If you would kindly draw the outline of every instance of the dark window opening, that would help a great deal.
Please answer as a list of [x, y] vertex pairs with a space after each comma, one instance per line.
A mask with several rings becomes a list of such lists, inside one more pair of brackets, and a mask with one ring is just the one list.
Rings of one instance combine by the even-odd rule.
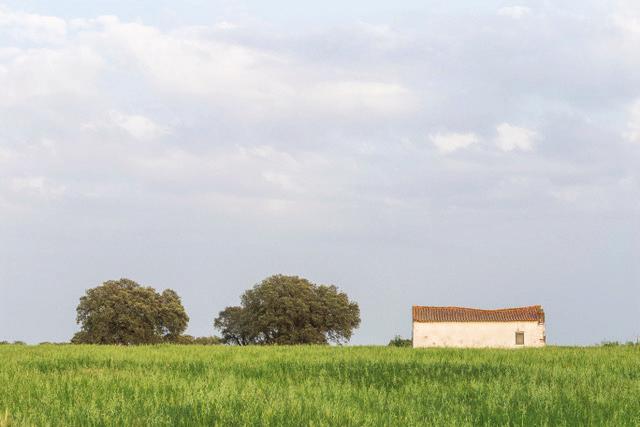
[[518, 345], [524, 345], [524, 332], [516, 332], [515, 335], [515, 344]]

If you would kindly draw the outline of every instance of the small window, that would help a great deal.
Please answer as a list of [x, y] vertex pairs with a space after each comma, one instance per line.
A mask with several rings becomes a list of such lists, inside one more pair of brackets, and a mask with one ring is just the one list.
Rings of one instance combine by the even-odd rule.
[[524, 332], [516, 332], [515, 335], [515, 344], [518, 345], [524, 345]]

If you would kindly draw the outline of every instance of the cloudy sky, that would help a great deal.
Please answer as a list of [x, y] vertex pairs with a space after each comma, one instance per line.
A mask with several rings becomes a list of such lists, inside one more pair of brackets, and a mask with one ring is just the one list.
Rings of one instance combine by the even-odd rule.
[[352, 343], [384, 343], [396, 334], [410, 335], [410, 305], [458, 305], [488, 308], [540, 304], [546, 309], [549, 343], [583, 344], [640, 337], [640, 6], [637, 1], [487, 1], [363, 0], [318, 2], [241, 0], [126, 1], [42, 0], [0, 0], [0, 340], [65, 341], [76, 331], [75, 306], [85, 289], [122, 276], [161, 289], [176, 289], [191, 317], [189, 334], [211, 335], [214, 315], [227, 305], [237, 304], [241, 292], [272, 273], [297, 274], [316, 282], [336, 284], [360, 304], [363, 322]]

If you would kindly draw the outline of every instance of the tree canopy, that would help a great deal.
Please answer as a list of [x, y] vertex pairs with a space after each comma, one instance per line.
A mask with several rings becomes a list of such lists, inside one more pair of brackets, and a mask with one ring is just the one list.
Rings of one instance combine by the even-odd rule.
[[87, 290], [85, 295], [81, 297], [77, 310], [77, 323], [81, 325], [81, 329], [72, 339], [72, 343], [103, 344], [149, 344], [163, 342], [176, 342], [187, 327], [189, 319], [177, 293], [169, 288], [160, 294], [153, 287], [144, 287], [129, 279], [106, 281], [100, 286]]
[[412, 345], [412, 339], [406, 339], [404, 338], [400, 335], [395, 335], [394, 338], [389, 341], [388, 346], [395, 347], [411, 347]]
[[296, 276], [275, 275], [269, 277], [245, 292], [241, 297], [241, 305], [228, 307], [221, 311], [215, 320], [214, 326], [221, 331], [224, 342], [237, 345], [260, 344], [326, 344], [330, 342], [340, 343], [346, 342], [351, 338], [353, 330], [360, 325], [360, 314], [358, 304], [349, 300], [347, 295], [332, 285], [316, 285], [306, 279]]

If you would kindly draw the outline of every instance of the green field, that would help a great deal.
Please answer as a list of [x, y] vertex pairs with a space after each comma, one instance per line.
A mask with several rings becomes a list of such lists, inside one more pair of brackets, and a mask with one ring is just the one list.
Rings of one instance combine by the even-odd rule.
[[247, 425], [616, 425], [640, 425], [640, 346], [504, 350], [457, 350], [372, 347], [260, 347], [190, 346], [111, 347], [42, 345], [30, 346], [0, 345], [0, 425]]

